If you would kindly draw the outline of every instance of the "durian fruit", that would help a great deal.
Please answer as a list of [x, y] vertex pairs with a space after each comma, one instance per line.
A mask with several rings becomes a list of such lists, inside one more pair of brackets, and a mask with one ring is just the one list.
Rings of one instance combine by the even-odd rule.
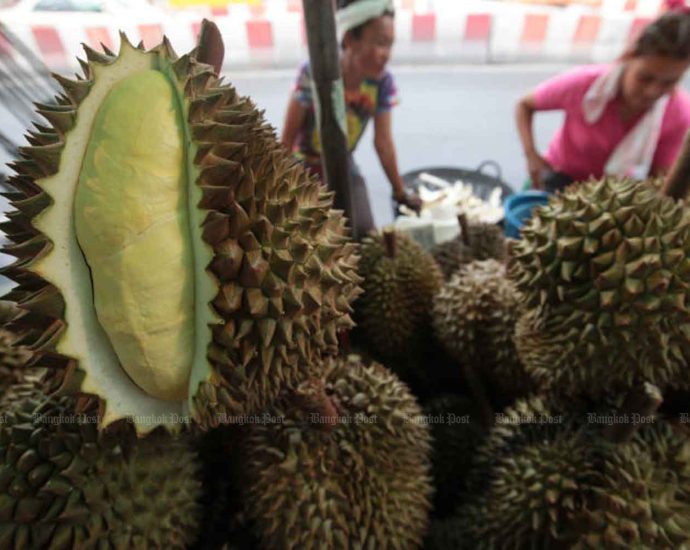
[[596, 487], [591, 505], [583, 510], [576, 524], [582, 533], [574, 548], [596, 549], [601, 548], [620, 549], [635, 548], [674, 549], [690, 547], [690, 439], [677, 435], [667, 421], [659, 421], [641, 427], [632, 442], [618, 446], [606, 456], [603, 483]]
[[493, 259], [464, 265], [441, 289], [433, 301], [433, 327], [437, 339], [456, 360], [480, 374], [502, 393], [512, 396], [523, 395], [534, 389], [534, 385], [521, 364], [514, 345], [513, 337], [519, 309], [518, 297], [512, 282], [507, 278], [505, 266]]
[[487, 224], [479, 222], [460, 221], [462, 233], [455, 238], [435, 245], [431, 250], [431, 254], [439, 265], [446, 281], [449, 280], [462, 266], [473, 261], [479, 261], [493, 259], [502, 262], [506, 260], [506, 240], [502, 228], [495, 224]]
[[262, 548], [414, 548], [420, 546], [427, 526], [431, 494], [429, 429], [420, 419], [421, 410], [407, 388], [388, 370], [377, 364], [364, 366], [355, 359], [329, 359], [322, 377], [305, 382], [250, 424], [242, 447], [244, 468], [237, 472], [243, 491], [247, 520], [254, 526]]
[[480, 421], [476, 409], [469, 398], [456, 395], [443, 395], [435, 398], [424, 406], [424, 418], [430, 427], [432, 438], [432, 474], [434, 485], [433, 515], [438, 518], [450, 514], [458, 505], [461, 496], [466, 489], [465, 479], [470, 469], [476, 450], [483, 441], [487, 433]]
[[430, 337], [431, 303], [442, 282], [441, 272], [429, 253], [408, 237], [390, 230], [386, 230], [382, 233], [374, 234], [364, 239], [361, 246], [360, 274], [364, 279], [362, 286], [364, 291], [355, 304], [355, 318], [372, 352], [378, 357], [389, 358], [408, 358], [417, 354]]
[[4, 421], [0, 426], [0, 547], [7, 549], [46, 548], [186, 548], [197, 536], [201, 486], [198, 476], [198, 459], [186, 437], [173, 438], [161, 428], [140, 439], [136, 439], [132, 424], [120, 423], [101, 435], [98, 431], [98, 405], [93, 399], [44, 396], [37, 379], [28, 379], [24, 384], [10, 389], [15, 399], [3, 404]]
[[31, 353], [26, 347], [14, 344], [17, 339], [16, 335], [0, 327], [0, 397], [6, 391], [9, 386], [18, 382], [21, 378], [23, 369], [31, 358]]
[[18, 259], [4, 273], [19, 285], [7, 296], [27, 312], [11, 325], [35, 354], [34, 363], [53, 372], [66, 391], [79, 390], [103, 399], [103, 425], [130, 417], [142, 433], [161, 423], [175, 431], [179, 415], [190, 414], [204, 426], [215, 426], [233, 414], [259, 410], [287, 384], [301, 380], [300, 365], [308, 365], [337, 349], [336, 331], [352, 326], [350, 302], [358, 295], [355, 246], [347, 240], [343, 213], [330, 210], [333, 198], [284, 151], [259, 111], [192, 54], [177, 57], [167, 40], [148, 52], [133, 47], [123, 34], [118, 56], [87, 49], [84, 76], [74, 80], [56, 77], [64, 89], [54, 105], [39, 105], [39, 113], [49, 121], [28, 133], [30, 147], [22, 148], [9, 184], [17, 190], [9, 197], [16, 209], [2, 228], [13, 243], [4, 250]]
[[682, 203], [661, 195], [655, 183], [606, 178], [569, 187], [559, 195], [551, 198], [548, 205], [536, 209], [531, 221], [522, 231], [523, 238], [514, 245], [511, 275], [528, 309], [536, 310], [517, 333], [517, 344], [527, 369], [545, 378], [555, 387], [594, 395], [625, 390], [646, 380], [660, 387], [687, 387], [690, 381], [687, 365], [690, 357], [690, 315], [687, 298], [690, 287], [690, 210]]
[[601, 483], [599, 468], [599, 446], [592, 444], [590, 432], [578, 422], [561, 415], [555, 415], [540, 397], [520, 401], [500, 415], [486, 442], [479, 450], [470, 485], [470, 500], [457, 511], [455, 521], [450, 520], [444, 537], [452, 535], [469, 548], [568, 548], [576, 539], [571, 530], [572, 521], [588, 504], [588, 497], [593, 487]]

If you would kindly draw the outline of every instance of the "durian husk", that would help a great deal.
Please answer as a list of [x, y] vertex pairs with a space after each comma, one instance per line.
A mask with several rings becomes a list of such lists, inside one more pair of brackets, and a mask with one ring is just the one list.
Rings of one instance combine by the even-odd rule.
[[471, 262], [492, 259], [502, 262], [506, 260], [506, 245], [504, 233], [501, 227], [494, 224], [487, 224], [475, 222], [464, 225], [463, 230], [467, 231], [466, 235], [460, 235], [453, 239], [437, 244], [431, 249], [431, 253], [441, 269], [445, 280], [449, 280], [461, 267]]
[[323, 376], [303, 384], [248, 426], [242, 448], [242, 469], [236, 473], [243, 488], [244, 507], [249, 524], [254, 526], [261, 547], [278, 549], [289, 548], [419, 548], [427, 527], [432, 487], [430, 476], [430, 440], [428, 426], [418, 420], [422, 411], [408, 390], [390, 371], [379, 365], [364, 366], [355, 359], [340, 358], [326, 362]]
[[433, 300], [433, 327], [437, 339], [458, 362], [466, 365], [481, 375], [502, 394], [515, 398], [536, 389], [535, 383], [525, 371], [516, 352], [513, 336], [519, 312], [518, 296], [512, 283], [506, 276], [505, 266], [495, 260], [486, 260], [465, 265], [444, 285]]
[[23, 346], [15, 344], [17, 337], [12, 333], [0, 327], [0, 397], [4, 394], [10, 386], [19, 382], [22, 378], [25, 367], [31, 357], [31, 352]]
[[361, 246], [360, 274], [363, 278], [363, 293], [355, 303], [355, 318], [372, 354], [381, 359], [406, 359], [419, 354], [430, 338], [431, 303], [442, 282], [442, 275], [432, 256], [417, 243], [400, 233], [392, 233], [393, 251], [388, 251], [385, 234], [377, 233], [365, 238]]
[[447, 527], [455, 538], [463, 541], [468, 548], [527, 548], [568, 547], [574, 540], [570, 528], [571, 523], [580, 511], [587, 508], [590, 491], [600, 480], [598, 446], [591, 444], [591, 433], [579, 423], [561, 415], [555, 415], [544, 400], [535, 397], [527, 400], [520, 400], [497, 417], [497, 421], [483, 446], [479, 448], [469, 484], [470, 495], [466, 503], [456, 512], [455, 521], [450, 521]]
[[10, 549], [41, 548], [186, 548], [196, 539], [200, 509], [198, 503], [201, 491], [198, 459], [186, 436], [176, 438], [160, 429], [139, 440], [131, 426], [121, 423], [105, 433], [98, 432], [98, 406], [91, 398], [45, 397], [40, 377], [29, 377], [21, 384], [10, 389], [13, 399], [3, 402], [4, 422], [0, 427], [0, 466], [3, 473], [0, 483], [0, 514], [2, 521], [0, 532], [0, 547]]
[[535, 215], [522, 231], [523, 238], [514, 245], [510, 274], [521, 294], [528, 316], [518, 330], [517, 341], [526, 369], [547, 380], [552, 387], [596, 396], [617, 389], [623, 392], [645, 380], [662, 388], [686, 388], [690, 382], [687, 365], [690, 354], [690, 316], [687, 299], [690, 288], [690, 211], [685, 204], [660, 195], [657, 183], [607, 178], [572, 186], [550, 200], [548, 205], [535, 209]]
[[613, 549], [648, 548], [669, 550], [688, 547], [690, 543], [690, 439], [675, 432], [670, 423], [663, 420], [642, 426], [630, 443], [618, 446], [606, 456], [603, 483], [595, 488], [591, 506], [581, 512], [575, 524], [580, 533], [577, 544], [572, 547], [582, 549], [609, 548]]
[[[84, 74], [72, 80], [55, 75], [63, 89], [53, 105], [39, 105], [39, 112], [49, 123], [39, 124], [26, 136], [31, 146], [20, 149], [21, 158], [12, 165], [16, 173], [7, 183], [16, 191], [8, 196], [15, 209], [1, 227], [12, 243], [3, 250], [18, 259], [2, 272], [18, 285], [5, 298], [16, 302], [23, 312], [10, 326], [33, 355], [31, 364], [48, 369], [64, 392], [80, 391], [100, 396], [104, 426], [123, 417], [136, 417], [136, 410], [116, 408], [117, 399], [110, 399], [108, 378], [95, 375], [88, 356], [79, 360], [66, 349], [67, 327], [82, 326], [82, 321], [65, 300], [64, 292], [36, 272], [35, 266], [51, 255], [60, 254], [49, 236], [36, 228], [37, 222], [49, 210], [59, 190], [45, 184], [60, 170], [62, 153], [79, 118], [79, 109], [100, 78], [105, 80], [123, 55], [153, 56], [170, 69], [170, 76], [184, 95], [188, 116], [187, 122], [201, 199], [197, 206], [204, 214], [200, 246], [212, 248], [212, 261], [198, 277], [210, 277], [218, 292], [211, 303], [198, 305], [197, 311], [212, 310], [213, 321], [208, 328], [206, 356], [209, 363], [208, 376], [192, 376], [189, 391], [189, 412], [204, 427], [219, 425], [230, 415], [257, 411], [277, 396], [283, 385], [301, 381], [300, 365], [316, 363], [323, 353], [336, 353], [338, 331], [352, 326], [350, 304], [358, 294], [356, 246], [348, 240], [343, 213], [331, 210], [332, 196], [281, 148], [274, 132], [252, 102], [216, 76], [211, 66], [196, 61], [194, 52], [178, 58], [167, 40], [150, 51], [136, 51], [122, 34], [120, 54], [100, 53], [85, 46], [87, 61], [81, 61]], [[135, 422], [139, 431], [153, 429]], [[170, 430], [179, 429], [175, 422], [166, 424]], [[174, 411], [186, 414], [183, 404]]]

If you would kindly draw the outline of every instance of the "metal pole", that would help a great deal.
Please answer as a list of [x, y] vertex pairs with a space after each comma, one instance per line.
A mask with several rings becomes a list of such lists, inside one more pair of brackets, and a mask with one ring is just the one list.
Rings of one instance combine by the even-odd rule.
[[320, 137], [325, 178], [329, 188], [335, 192], [334, 207], [343, 211], [350, 220], [355, 240], [361, 236], [357, 234], [356, 213], [353, 209], [347, 141], [347, 130], [343, 84], [340, 73], [339, 48], [336, 31], [334, 2], [330, 0], [303, 0], [303, 4], [311, 69], [315, 95], [315, 108]]

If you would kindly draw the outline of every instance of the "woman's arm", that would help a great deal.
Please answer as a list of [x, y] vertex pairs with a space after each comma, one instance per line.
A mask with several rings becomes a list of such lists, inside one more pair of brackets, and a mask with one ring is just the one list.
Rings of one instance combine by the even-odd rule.
[[421, 200], [417, 196], [406, 193], [403, 181], [400, 175], [397, 162], [397, 156], [392, 134], [392, 112], [388, 110], [377, 112], [374, 119], [374, 145], [381, 164], [392, 187], [394, 199], [398, 202], [404, 204], [418, 212], [421, 208]]
[[285, 116], [280, 141], [283, 146], [290, 151], [292, 151], [295, 141], [304, 123], [307, 110], [298, 100], [292, 97], [289, 102]]
[[536, 188], [542, 188], [542, 175], [544, 171], [550, 169], [549, 165], [543, 157], [538, 152], [535, 144], [533, 130], [533, 116], [536, 109], [534, 97], [531, 93], [524, 97], [517, 103], [515, 113], [515, 118], [518, 131], [524, 154], [527, 161], [528, 171], [532, 182], [532, 186]]

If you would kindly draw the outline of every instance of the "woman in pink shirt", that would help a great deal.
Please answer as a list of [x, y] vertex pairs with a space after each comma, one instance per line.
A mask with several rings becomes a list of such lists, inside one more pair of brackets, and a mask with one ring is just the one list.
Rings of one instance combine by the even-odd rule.
[[[676, 86], [690, 65], [690, 13], [685, 9], [666, 13], [647, 26], [617, 63], [580, 67], [546, 81], [518, 102], [516, 120], [533, 187], [554, 191], [572, 182], [601, 177], [606, 174], [642, 179], [650, 175], [662, 175], [672, 166], [690, 124], [690, 96]], [[552, 140], [543, 157], [536, 148], [532, 128], [533, 113], [548, 110], [565, 110], [565, 121]]]

